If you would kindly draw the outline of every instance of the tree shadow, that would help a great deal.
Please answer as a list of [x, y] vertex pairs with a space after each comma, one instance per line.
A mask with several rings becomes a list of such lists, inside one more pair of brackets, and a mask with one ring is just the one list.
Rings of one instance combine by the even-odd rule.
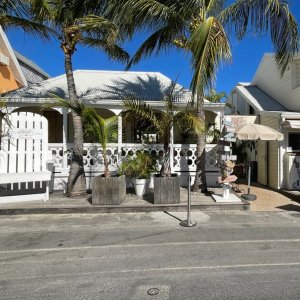
[[[77, 93], [79, 98], [84, 101], [89, 102], [89, 104], [101, 104], [101, 100], [120, 100], [133, 98], [148, 101], [160, 101], [170, 94], [172, 87], [172, 80], [165, 76], [159, 73], [149, 72], [150, 73], [126, 72], [116, 72], [113, 79], [111, 73], [100, 73], [91, 74], [91, 81], [78, 84], [78, 80], [86, 80], [90, 77], [84, 78], [80, 76], [81, 72], [74, 72], [74, 76], [77, 88]], [[59, 97], [67, 99], [68, 95], [67, 82], [64, 75], [62, 75], [16, 90], [3, 94], [10, 98], [51, 98], [53, 94]], [[191, 92], [179, 84], [176, 84], [173, 93], [174, 101], [180, 103], [185, 103], [191, 100]], [[100, 79], [95, 76], [101, 76]]]
[[[139, 75], [133, 76], [129, 79], [124, 77], [114, 79], [109, 81], [109, 84], [104, 84], [100, 87], [87, 90], [86, 93], [81, 95], [82, 98], [87, 100], [91, 103], [96, 103], [100, 100], [114, 100], [135, 99], [147, 101], [160, 101], [170, 94], [172, 86], [172, 81], [167, 78], [161, 78], [155, 75], [146, 74], [142, 76]], [[175, 102], [185, 102], [191, 98], [191, 92], [177, 83], [173, 93]]]
[[275, 207], [277, 208], [288, 211], [295, 211], [300, 212], [300, 206], [292, 204], [288, 204], [286, 205]]

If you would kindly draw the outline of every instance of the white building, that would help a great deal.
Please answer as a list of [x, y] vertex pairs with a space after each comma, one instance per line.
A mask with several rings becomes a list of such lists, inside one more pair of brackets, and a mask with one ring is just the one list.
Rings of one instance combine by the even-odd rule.
[[273, 128], [280, 131], [284, 134], [284, 140], [281, 142], [272, 141], [268, 142], [258, 142], [257, 154], [258, 170], [258, 182], [276, 189], [290, 189], [299, 190], [300, 188], [300, 150], [300, 55], [296, 55], [282, 77], [275, 61], [275, 55], [265, 53], [251, 83], [239, 83], [233, 90], [228, 100], [232, 107], [231, 113], [236, 114], [257, 116], [256, 122]]

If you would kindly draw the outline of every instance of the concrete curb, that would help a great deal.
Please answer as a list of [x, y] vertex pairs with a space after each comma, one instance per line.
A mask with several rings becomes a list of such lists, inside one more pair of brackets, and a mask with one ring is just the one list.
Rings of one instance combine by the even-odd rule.
[[[179, 204], [169, 205], [152, 205], [130, 206], [128, 205], [124, 206], [120, 205], [106, 206], [96, 206], [86, 207], [80, 206], [58, 207], [48, 207], [14, 208], [0, 208], [0, 215], [16, 215], [39, 214], [82, 214], [105, 213], [125, 213], [146, 212], [169, 211], [181, 211], [183, 212], [187, 210], [186, 205]], [[212, 205], [204, 204], [196, 204], [191, 206], [191, 211], [214, 211], [235, 210], [242, 211], [250, 209], [250, 205], [246, 200], [241, 203], [216, 203]]]

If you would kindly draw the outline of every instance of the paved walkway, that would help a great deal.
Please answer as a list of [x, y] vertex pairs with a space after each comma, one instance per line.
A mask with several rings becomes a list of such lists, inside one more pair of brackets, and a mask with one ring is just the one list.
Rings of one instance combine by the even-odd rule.
[[[50, 195], [50, 198], [48, 202], [40, 201], [25, 202], [5, 204], [0, 204], [0, 214], [16, 214], [49, 213], [86, 213], [109, 212], [138, 212], [161, 211], [186, 211], [188, 194], [186, 188], [181, 188], [181, 203], [174, 205], [153, 205], [153, 193], [143, 198], [137, 197], [133, 192], [129, 192], [125, 200], [121, 205], [109, 206], [91, 206], [91, 194], [86, 197], [72, 198], [65, 197], [62, 192], [56, 192]], [[300, 212], [300, 191], [276, 191], [255, 183], [251, 184], [251, 193], [257, 195], [257, 200], [248, 203], [244, 201], [240, 204], [234, 203], [216, 203], [210, 195], [198, 194], [192, 193], [192, 211], [232, 210], [270, 211], [295, 211]], [[238, 187], [242, 193], [236, 193], [240, 195], [247, 192], [247, 184], [240, 184]], [[222, 189], [210, 189], [216, 193], [222, 193]]]
[[[127, 193], [126, 199], [119, 205], [107, 205], [91, 206], [91, 194], [85, 197], [71, 198], [65, 197], [62, 192], [55, 192], [51, 194], [48, 202], [40, 201], [24, 202], [4, 204], [0, 204], [0, 214], [37, 213], [63, 213], [70, 212], [77, 213], [116, 212], [137, 212], [160, 211], [187, 211], [187, 205], [188, 193], [186, 188], [181, 188], [180, 195], [180, 204], [156, 205], [153, 204], [153, 192], [143, 198], [137, 196], [132, 192]], [[191, 193], [192, 210], [244, 210], [249, 210], [249, 203], [243, 201], [240, 203], [216, 203], [208, 193], [207, 195], [201, 194]], [[214, 189], [214, 192], [221, 193], [222, 189]]]
[[[250, 202], [250, 210], [255, 211], [285, 211], [283, 210], [292, 211], [296, 211], [300, 212], [300, 191], [287, 191], [285, 190], [281, 191], [277, 191], [256, 183], [251, 184], [250, 193], [257, 195], [257, 200]], [[240, 184], [239, 188], [243, 193], [247, 193], [247, 184]], [[239, 192], [238, 195], [242, 195]]]

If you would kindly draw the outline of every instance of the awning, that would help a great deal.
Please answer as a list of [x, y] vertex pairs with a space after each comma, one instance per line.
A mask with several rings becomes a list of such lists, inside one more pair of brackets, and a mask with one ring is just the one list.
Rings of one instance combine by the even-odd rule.
[[282, 123], [282, 127], [284, 128], [291, 129], [300, 129], [300, 120], [286, 120], [286, 121]]

